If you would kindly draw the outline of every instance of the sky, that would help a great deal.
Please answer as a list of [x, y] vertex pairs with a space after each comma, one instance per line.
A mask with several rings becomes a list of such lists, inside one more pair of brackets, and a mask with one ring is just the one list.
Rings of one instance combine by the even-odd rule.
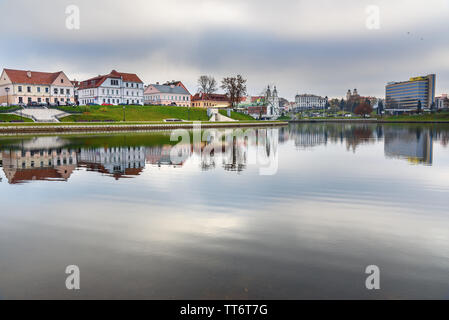
[[[0, 0], [0, 28], [3, 32], [0, 41], [0, 68], [53, 72], [63, 70], [71, 79], [82, 80], [112, 71], [136, 73], [147, 84], [181, 79], [193, 94], [197, 91], [197, 80], [200, 75], [213, 75], [219, 82], [223, 77], [241, 74], [247, 79], [248, 94], [259, 95], [267, 85], [276, 85], [280, 96], [293, 101], [296, 94], [308, 93], [331, 97], [344, 97], [348, 89], [357, 88], [360, 95], [383, 97], [386, 82], [401, 81], [417, 75], [437, 74], [436, 94], [449, 93], [449, 0], [266, 0], [94, 0]], [[79, 11], [79, 20], [71, 9], [66, 12], [68, 6], [75, 6]]]

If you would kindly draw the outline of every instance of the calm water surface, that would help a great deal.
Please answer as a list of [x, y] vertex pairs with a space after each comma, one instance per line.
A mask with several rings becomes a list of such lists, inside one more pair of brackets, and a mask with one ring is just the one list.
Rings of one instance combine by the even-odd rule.
[[[259, 143], [276, 164], [271, 174], [263, 173], [264, 164], [250, 160], [257, 147], [246, 140], [225, 140], [229, 149], [206, 153], [208, 142], [196, 146], [184, 145], [179, 148], [185, 156], [175, 164], [169, 156], [174, 144], [165, 133], [153, 133], [34, 137], [0, 137], [0, 299], [41, 298], [235, 299], [420, 298], [449, 299], [449, 126], [324, 124], [302, 124], [276, 129], [264, 129], [257, 132]], [[76, 264], [81, 270], [81, 290], [73, 293], [65, 288], [65, 267]], [[365, 267], [376, 264], [381, 269], [381, 290], [374, 292], [365, 289]]]

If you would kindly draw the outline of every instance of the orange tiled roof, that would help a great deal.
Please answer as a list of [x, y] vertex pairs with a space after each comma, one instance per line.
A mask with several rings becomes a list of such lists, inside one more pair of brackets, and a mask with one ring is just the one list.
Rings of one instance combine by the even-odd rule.
[[201, 94], [197, 93], [192, 97], [192, 101], [223, 101], [228, 102], [229, 100], [229, 98], [224, 94]]
[[5, 69], [4, 70], [12, 82], [12, 83], [23, 84], [34, 84], [47, 85], [51, 85], [62, 72], [62, 71], [52, 73], [21, 70]]

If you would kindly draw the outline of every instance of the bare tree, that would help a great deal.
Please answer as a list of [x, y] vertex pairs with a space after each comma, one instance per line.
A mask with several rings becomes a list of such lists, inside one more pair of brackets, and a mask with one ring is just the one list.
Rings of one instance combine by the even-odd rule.
[[203, 75], [199, 77], [198, 82], [198, 93], [211, 94], [217, 91], [217, 83], [213, 76], [209, 76]]
[[225, 91], [231, 103], [232, 107], [236, 107], [240, 101], [241, 97], [243, 97], [246, 93], [247, 88], [246, 85], [246, 81], [248, 81], [241, 76], [242, 75], [238, 75], [235, 77], [228, 77], [223, 79], [222, 82], [221, 88]]

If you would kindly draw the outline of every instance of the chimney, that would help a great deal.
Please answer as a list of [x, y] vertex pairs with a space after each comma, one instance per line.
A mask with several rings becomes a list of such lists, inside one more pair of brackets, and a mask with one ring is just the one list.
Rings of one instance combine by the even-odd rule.
[[32, 74], [31, 71], [28, 71], [27, 73], [27, 77], [30, 78], [31, 78]]

